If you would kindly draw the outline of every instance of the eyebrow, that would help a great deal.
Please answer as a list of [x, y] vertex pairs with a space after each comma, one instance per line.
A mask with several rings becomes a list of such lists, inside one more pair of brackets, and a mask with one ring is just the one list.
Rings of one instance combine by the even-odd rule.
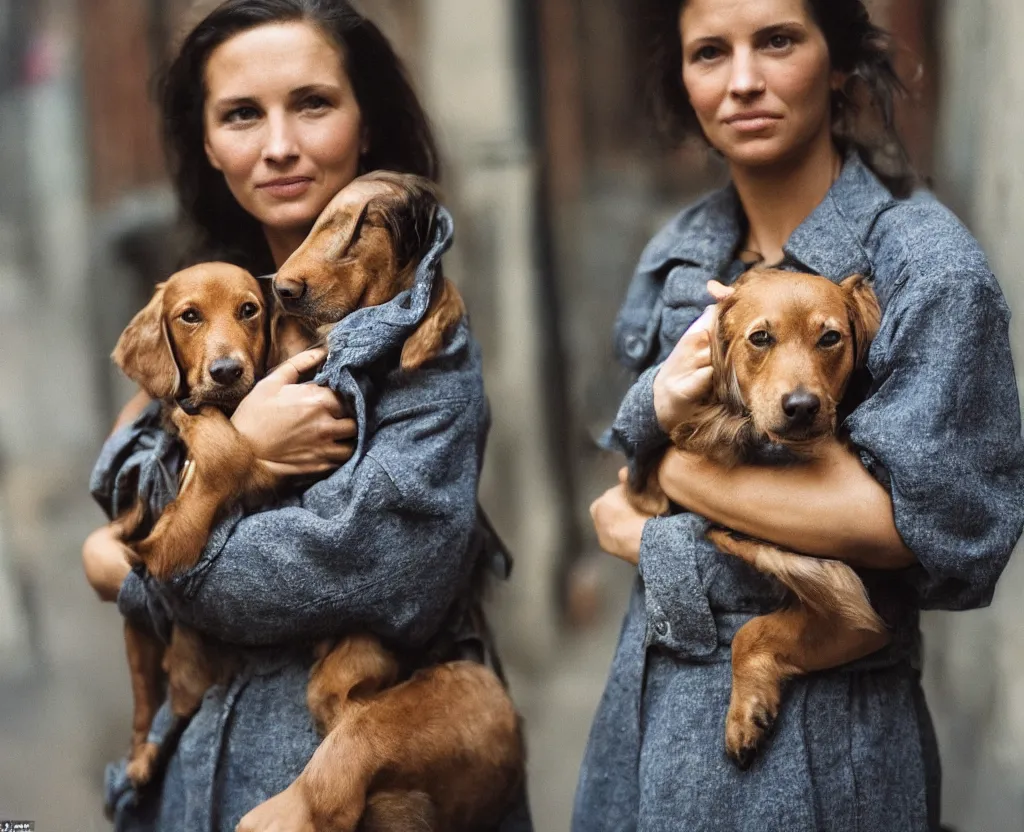
[[[803, 31], [807, 28], [800, 22], [795, 20], [771, 24], [754, 31], [754, 39], [762, 38], [768, 35], [781, 31], [797, 29]], [[722, 42], [726, 40], [723, 35], [704, 35], [687, 41], [687, 45], [695, 45], [699, 43]]]
[[[289, 97], [295, 99], [313, 93], [335, 92], [341, 89], [337, 84], [325, 82], [305, 85], [289, 92]], [[258, 98], [251, 96], [237, 96], [218, 99], [214, 102], [214, 106], [220, 108], [241, 106], [258, 104]]]

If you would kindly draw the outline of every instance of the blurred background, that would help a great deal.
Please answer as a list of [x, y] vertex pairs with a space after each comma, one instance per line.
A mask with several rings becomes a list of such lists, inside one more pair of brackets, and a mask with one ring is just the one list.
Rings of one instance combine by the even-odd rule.
[[[444, 187], [459, 230], [447, 267], [465, 294], [486, 358], [487, 384], [495, 416], [482, 499], [518, 557], [513, 579], [495, 594], [494, 618], [529, 735], [531, 794], [538, 832], [567, 830], [579, 760], [614, 647], [633, 570], [597, 552], [586, 506], [612, 481], [618, 463], [594, 446], [630, 380], [612, 363], [610, 326], [639, 252], [654, 230], [684, 203], [721, 181], [722, 170], [697, 146], [666, 153], [650, 141], [639, 91], [646, 56], [627, 0], [363, 0], [358, 4], [390, 34], [438, 127], [448, 164]], [[191, 0], [0, 0], [0, 819], [35, 819], [39, 830], [102, 830], [102, 765], [125, 752], [130, 702], [119, 616], [93, 596], [80, 569], [80, 542], [103, 518], [86, 493], [88, 470], [129, 390], [107, 358], [117, 336], [159, 279], [172, 272], [174, 203], [165, 181], [148, 81], [190, 16]], [[914, 94], [899, 116], [916, 165], [981, 240], [1015, 312], [1024, 315], [1024, 279], [1017, 261], [1024, 216], [1024, 166], [1018, 156], [1024, 125], [1024, 6], [1019, 0], [877, 0], [872, 12], [899, 37], [901, 66]], [[945, 821], [963, 832], [1020, 832], [1024, 822], [1024, 557], [1011, 563], [987, 611], [925, 615], [927, 689], [943, 750]], [[1016, 366], [1024, 373], [1024, 328], [1014, 319]]]

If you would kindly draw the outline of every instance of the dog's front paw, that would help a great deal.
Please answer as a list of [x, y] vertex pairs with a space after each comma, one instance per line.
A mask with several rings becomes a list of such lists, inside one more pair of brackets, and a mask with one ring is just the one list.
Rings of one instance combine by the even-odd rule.
[[314, 824], [310, 807], [299, 789], [293, 785], [256, 807], [243, 817], [237, 826], [235, 832], [318, 832]]
[[781, 696], [779, 690], [769, 685], [760, 685], [757, 689], [738, 694], [734, 688], [726, 721], [726, 751], [737, 767], [744, 771], [751, 767], [761, 749], [771, 735], [778, 717]]
[[137, 790], [149, 783], [153, 776], [155, 770], [159, 747], [156, 743], [147, 742], [135, 749], [132, 753], [126, 768], [127, 776]]

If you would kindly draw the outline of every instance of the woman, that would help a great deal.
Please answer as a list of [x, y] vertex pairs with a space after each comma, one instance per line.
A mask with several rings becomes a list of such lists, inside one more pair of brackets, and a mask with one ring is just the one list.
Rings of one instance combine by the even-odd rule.
[[[465, 326], [457, 330], [444, 350], [445, 373], [416, 373], [396, 389], [382, 382], [382, 361], [411, 331], [423, 292], [379, 306], [347, 323], [352, 351], [341, 343], [317, 378], [326, 386], [296, 384], [300, 374], [322, 361], [323, 352], [304, 352], [259, 383], [232, 416], [234, 424], [281, 475], [334, 474], [259, 514], [230, 517], [216, 528], [197, 567], [164, 586], [126, 568], [121, 547], [104, 529], [91, 536], [84, 549], [86, 572], [101, 598], [116, 598], [122, 614], [163, 631], [168, 614], [238, 648], [245, 665], [228, 686], [211, 688], [170, 755], [163, 778], [136, 796], [119, 765], [108, 769], [108, 800], [118, 830], [259, 829], [248, 813], [293, 782], [320, 743], [304, 701], [314, 640], [354, 630], [370, 631], [415, 660], [448, 644], [447, 655], [478, 648], [476, 634], [461, 632], [468, 588], [481, 557], [475, 493], [488, 421], [478, 348]], [[229, 0], [210, 13], [187, 37], [162, 84], [162, 118], [177, 194], [196, 241], [194, 259], [227, 259], [260, 274], [275, 270], [298, 248], [327, 202], [361, 172], [382, 167], [437, 178], [437, 156], [430, 128], [397, 58], [380, 32], [342, 0]], [[157, 507], [171, 498], [182, 451], [159, 427], [158, 408], [138, 396], [118, 422], [129, 424], [108, 439], [93, 475], [93, 492], [112, 517], [141, 495]], [[451, 219], [442, 210], [435, 227], [430, 263], [451, 244]], [[336, 393], [345, 386], [373, 428], [344, 419]], [[502, 828], [530, 829], [525, 801]], [[157, 734], [169, 723], [166, 708], [158, 717]], [[416, 281], [432, 278], [421, 268]]]
[[[621, 361], [641, 374], [621, 406], [610, 440], [631, 459], [664, 450], [668, 434], [710, 388], [709, 307], [752, 262], [817, 273], [838, 281], [855, 272], [871, 275], [884, 314], [869, 356], [870, 388], [846, 424], [855, 452], [836, 442], [821, 459], [801, 466], [723, 468], [708, 460], [672, 450], [660, 468], [660, 482], [681, 511], [654, 520], [631, 510], [620, 484], [595, 501], [591, 512], [604, 549], [638, 566], [639, 576], [581, 771], [573, 827], [578, 830], [934, 830], [939, 824], [939, 759], [920, 684], [919, 609], [962, 609], [986, 605], [1024, 523], [1024, 463], [1017, 395], [1009, 351], [1007, 306], [975, 240], [929, 193], [912, 193], [890, 117], [897, 85], [884, 34], [872, 24], [861, 0], [663, 0], [652, 18], [661, 41], [659, 72], [661, 112], [677, 136], [700, 133], [728, 165], [732, 184], [683, 211], [653, 239], [642, 256], [616, 326]], [[749, 772], [740, 772], [725, 755], [723, 740], [730, 685], [729, 642], [743, 622], [780, 604], [779, 588], [737, 560], [717, 553], [704, 538], [706, 519], [794, 550], [842, 560], [862, 569], [875, 607], [891, 627], [893, 644], [860, 662], [790, 682], [772, 739]]]

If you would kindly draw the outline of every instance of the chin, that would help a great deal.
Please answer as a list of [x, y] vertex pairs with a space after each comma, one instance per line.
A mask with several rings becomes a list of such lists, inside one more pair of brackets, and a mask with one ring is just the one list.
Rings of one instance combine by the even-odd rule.
[[729, 163], [750, 168], [770, 168], [779, 164], [792, 157], [793, 149], [775, 137], [763, 139], [751, 140], [726, 148], [723, 153]]

